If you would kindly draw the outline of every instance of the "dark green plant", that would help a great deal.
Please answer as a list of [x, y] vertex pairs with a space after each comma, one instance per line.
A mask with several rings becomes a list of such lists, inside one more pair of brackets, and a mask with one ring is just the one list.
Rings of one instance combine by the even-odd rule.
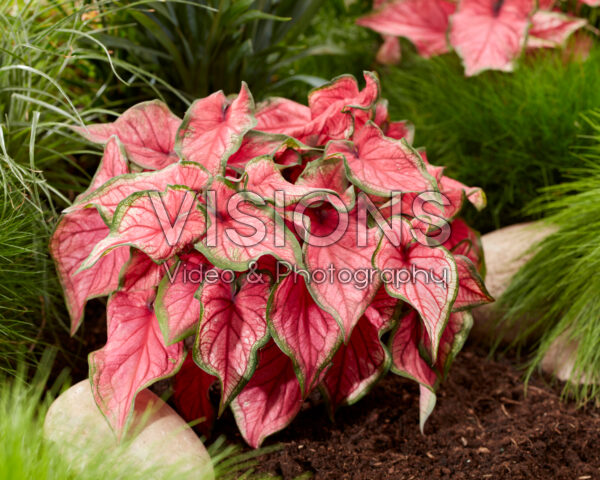
[[[528, 377], [536, 370], [553, 342], [559, 337], [576, 342], [575, 372], [572, 382], [565, 386], [566, 393], [574, 393], [581, 402], [597, 398], [600, 391], [600, 310], [600, 243], [597, 238], [600, 231], [600, 111], [590, 115], [588, 123], [594, 128], [594, 146], [586, 149], [584, 155], [575, 158], [580, 167], [572, 171], [572, 181], [546, 189], [542, 198], [528, 210], [534, 214], [544, 214], [546, 222], [555, 226], [559, 229], [540, 243], [533, 258], [518, 272], [507, 291], [500, 299], [497, 307], [504, 315], [499, 324], [500, 328], [514, 329], [518, 326], [518, 335], [513, 345], [519, 347], [529, 344], [533, 346], [531, 359], [527, 373]], [[586, 378], [587, 382], [579, 386], [579, 380]]]
[[469, 219], [482, 232], [538, 216], [537, 212], [524, 213], [523, 208], [536, 197], [539, 188], [560, 183], [565, 172], [579, 165], [579, 160], [571, 154], [572, 147], [586, 145], [590, 141], [579, 136], [581, 115], [600, 106], [600, 47], [594, 46], [587, 61], [564, 61], [561, 52], [543, 52], [525, 59], [515, 73], [487, 72], [474, 78], [465, 78], [457, 57], [451, 55], [425, 60], [409, 54], [409, 49], [403, 43], [405, 58], [400, 66], [387, 69], [381, 73], [384, 95], [388, 97], [393, 118], [407, 118], [416, 125], [416, 146], [426, 146], [429, 159], [435, 164], [447, 165], [449, 174], [467, 184], [483, 187], [488, 197], [488, 215], [473, 215]]
[[[220, 88], [229, 93], [238, 91], [242, 80], [246, 81], [259, 98], [280, 81], [278, 74], [287, 65], [304, 57], [340, 53], [330, 45], [313, 45], [308, 48], [301, 39], [323, 2], [319, 0], [296, 1], [292, 0], [180, 0], [166, 2], [145, 2], [129, 1], [117, 2], [122, 8], [102, 18], [108, 32], [100, 34], [98, 38], [115, 52], [116, 56], [145, 70], [151, 71], [181, 92], [188, 101], [204, 97]], [[287, 81], [300, 80], [319, 85], [323, 80], [300, 75]]]

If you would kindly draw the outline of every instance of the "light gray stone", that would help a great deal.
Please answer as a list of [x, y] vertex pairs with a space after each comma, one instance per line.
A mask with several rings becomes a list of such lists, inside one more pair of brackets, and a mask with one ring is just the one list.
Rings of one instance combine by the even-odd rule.
[[206, 480], [215, 479], [211, 459], [201, 440], [175, 411], [149, 390], [143, 390], [137, 396], [133, 420], [130, 430], [131, 434], [125, 443], [119, 445], [116, 437], [94, 401], [89, 380], [84, 380], [70, 388], [57, 398], [49, 409], [45, 420], [44, 431], [45, 437], [57, 444], [60, 452], [69, 462], [83, 469], [89, 461], [97, 464], [99, 452], [108, 461], [129, 463], [133, 468], [154, 470], [150, 478], [163, 478], [160, 470], [171, 472], [175, 469], [178, 473], [177, 478], [190, 478]]
[[[519, 269], [531, 258], [532, 254], [529, 250], [550, 234], [556, 229], [541, 222], [529, 222], [506, 227], [490, 233], [483, 235], [481, 239], [486, 263], [486, 274], [485, 283], [488, 290], [493, 297], [497, 299], [502, 295]], [[473, 314], [475, 322], [472, 333], [475, 337], [484, 338], [489, 337], [494, 323], [498, 316], [495, 304], [491, 303], [474, 309]], [[511, 341], [514, 337], [516, 331], [505, 332], [504, 340]]]

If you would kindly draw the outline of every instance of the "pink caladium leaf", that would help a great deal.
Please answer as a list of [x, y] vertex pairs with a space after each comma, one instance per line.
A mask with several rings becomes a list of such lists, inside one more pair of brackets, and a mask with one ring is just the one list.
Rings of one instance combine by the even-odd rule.
[[90, 268], [101, 258], [116, 247], [127, 245], [132, 246], [142, 251], [156, 262], [161, 263], [170, 258], [183, 248], [201, 237], [206, 228], [205, 214], [199, 207], [195, 192], [183, 187], [168, 187], [164, 195], [156, 191], [140, 192], [130, 196], [120, 204], [116, 211], [109, 235], [96, 244], [86, 261], [82, 264], [81, 269]]
[[272, 255], [279, 259], [292, 265], [302, 263], [301, 249], [293, 233], [286, 228], [281, 217], [271, 207], [267, 206], [265, 200], [248, 192], [237, 192], [232, 183], [220, 177], [213, 181], [207, 202], [207, 214], [210, 225], [206, 237], [195, 246], [211, 263], [220, 268], [246, 272], [250, 267], [250, 263], [264, 255]]
[[342, 156], [345, 162], [348, 178], [357, 186], [368, 193], [385, 196], [393, 192], [421, 192], [431, 190], [437, 190], [435, 179], [428, 173], [425, 165], [418, 153], [403, 141], [385, 137], [382, 131], [373, 122], [368, 122], [365, 126], [353, 136], [353, 142], [343, 141], [331, 141], [326, 147], [325, 153], [327, 157], [336, 156]]
[[203, 369], [217, 377], [221, 385], [221, 398], [219, 414], [223, 411], [253, 375], [257, 362], [257, 351], [268, 341], [268, 333], [266, 316], [267, 304], [270, 291], [270, 284], [265, 276], [258, 275], [254, 278], [249, 276], [243, 277], [236, 292], [236, 283], [223, 281], [213, 283], [205, 282], [198, 294], [202, 306], [200, 322], [194, 348], [194, 359]]
[[355, 192], [354, 187], [348, 180], [345, 174], [345, 169], [343, 159], [338, 157], [325, 158], [323, 157], [308, 164], [295, 182], [296, 186], [307, 187], [313, 189], [325, 191], [331, 190], [341, 199], [346, 208], [350, 210], [354, 207], [355, 201]]
[[342, 340], [340, 328], [332, 316], [318, 306], [310, 294], [301, 275], [290, 273], [274, 289], [270, 299], [267, 313], [270, 330], [275, 341], [279, 346], [292, 360], [304, 398], [308, 395], [319, 381], [319, 375], [330, 361]]
[[386, 290], [390, 295], [408, 302], [420, 315], [433, 344], [432, 353], [433, 361], [436, 360], [439, 341], [449, 316], [458, 291], [458, 277], [456, 264], [451, 253], [445, 247], [431, 247], [422, 245], [414, 240], [410, 224], [404, 218], [401, 223], [402, 228], [397, 228], [381, 236], [381, 240], [373, 259], [374, 264], [381, 272]]
[[217, 379], [196, 366], [191, 355], [187, 355], [180, 370], [175, 376], [173, 382], [173, 401], [176, 409], [187, 422], [200, 422], [194, 427], [203, 435], [208, 436], [212, 428], [216, 415], [215, 409], [209, 397], [209, 391], [211, 387]]
[[537, 10], [531, 18], [531, 27], [528, 34], [527, 43], [527, 48], [552, 48], [564, 46], [568, 38], [576, 31], [583, 27], [587, 24], [587, 19], [572, 17], [561, 12]]
[[130, 292], [118, 292], [112, 295], [107, 306], [108, 336], [106, 345], [101, 349], [90, 354], [90, 376], [92, 383], [94, 397], [99, 407], [118, 436], [122, 436], [127, 426], [137, 393], [158, 380], [171, 376], [179, 369], [184, 359], [183, 343], [179, 343], [168, 347], [164, 345], [158, 323], [151, 306], [154, 294], [153, 290]]
[[300, 200], [314, 195], [325, 198], [329, 195], [337, 193], [333, 190], [324, 188], [325, 187], [313, 187], [301, 182], [294, 184], [286, 180], [272, 158], [265, 156], [261, 156], [250, 161], [246, 166], [243, 180], [244, 190], [254, 193], [258, 195], [265, 200], [280, 206], [285, 206], [293, 204]]
[[310, 138], [304, 141], [310, 145], [324, 145], [328, 140], [348, 138], [352, 134], [355, 124], [363, 125], [371, 115], [370, 110], [374, 109], [379, 96], [380, 87], [378, 78], [372, 73], [364, 71], [365, 85], [364, 90], [359, 90], [358, 83], [352, 75], [343, 75], [326, 84], [311, 91], [308, 99], [313, 121], [308, 127], [310, 131]]
[[415, 310], [411, 309], [400, 320], [390, 339], [390, 343], [389, 347], [392, 360], [392, 364], [391, 368], [394, 373], [411, 379], [431, 389], [435, 387], [437, 380], [436, 374], [430, 365], [424, 360], [419, 351], [419, 344], [421, 336], [419, 316]]
[[[485, 208], [487, 204], [487, 200], [484, 191], [479, 187], [469, 187], [456, 180], [446, 176], [442, 176], [438, 183], [439, 183], [440, 190], [444, 195], [450, 199], [454, 207], [452, 210], [458, 213], [462, 206], [462, 199], [465, 198], [479, 211]], [[433, 171], [436, 167], [431, 166]]]
[[453, 307], [453, 311], [465, 310], [484, 304], [493, 302], [494, 300], [487, 290], [484, 283], [472, 261], [463, 255], [454, 254], [454, 259], [456, 264], [459, 281], [459, 286], [457, 295]]
[[163, 277], [158, 289], [155, 304], [155, 312], [164, 336], [165, 344], [170, 345], [184, 339], [193, 333], [200, 319], [201, 308], [200, 301], [194, 296], [204, 279], [205, 271], [211, 267], [207, 260], [198, 251], [181, 254], [170, 270]]
[[458, 353], [461, 351], [467, 339], [473, 324], [473, 315], [468, 311], [452, 313], [441, 340], [439, 354], [437, 363], [437, 367], [444, 379], [447, 375], [450, 367]]
[[378, 51], [376, 56], [376, 60], [380, 63], [384, 65], [395, 65], [399, 63], [402, 57], [401, 45], [400, 44], [399, 39], [394, 36], [388, 35], [383, 35], [383, 42]]
[[141, 251], [136, 249], [132, 249], [130, 259], [122, 270], [120, 279], [119, 290], [124, 292], [143, 291], [149, 290], [155, 288], [160, 282], [165, 273], [166, 269], [168, 269], [168, 265], [160, 265], [154, 262], [151, 258]]
[[345, 340], [348, 341], [354, 327], [374, 297], [380, 285], [379, 275], [373, 275], [372, 260], [377, 244], [377, 228], [368, 228], [357, 219], [357, 209], [347, 215], [339, 215], [333, 207], [322, 207], [316, 216], [308, 208], [304, 211], [310, 215], [310, 233], [304, 246], [304, 254], [305, 264], [316, 280], [308, 283], [308, 288], [318, 304], [333, 316], [341, 327]]
[[259, 363], [250, 381], [233, 401], [231, 405], [239, 430], [248, 444], [255, 448], [259, 447], [266, 437], [282, 429], [288, 425], [300, 410], [302, 403], [302, 399], [300, 387], [294, 371], [292, 362], [271, 340], [259, 353]]
[[94, 143], [106, 144], [112, 135], [116, 135], [123, 144], [128, 155], [133, 162], [146, 169], [159, 170], [179, 160], [174, 150], [176, 133], [182, 121], [171, 112], [165, 104], [159, 101], [151, 101], [138, 104], [125, 112], [113, 123], [90, 125], [86, 127], [74, 127], [75, 130]]
[[209, 174], [201, 165], [191, 162], [181, 162], [165, 168], [160, 171], [125, 174], [114, 178], [95, 191], [79, 199], [71, 206], [64, 211], [67, 213], [80, 210], [89, 207], [95, 206], [107, 223], [110, 224], [115, 211], [120, 203], [126, 198], [132, 194], [144, 191], [163, 191], [169, 186], [184, 186], [196, 192], [203, 190], [209, 182]]
[[398, 121], [396, 122], [390, 122], [384, 130], [385, 135], [388, 137], [400, 140], [401, 139], [405, 139], [411, 145], [414, 141], [415, 130], [413, 125], [405, 121]]
[[104, 151], [104, 153], [97, 171], [92, 180], [90, 186], [85, 192], [78, 196], [78, 200], [85, 197], [99, 188], [113, 178], [122, 175], [129, 173], [129, 168], [126, 155], [122, 144], [119, 140], [117, 136], [112, 136], [107, 142]]
[[265, 132], [283, 134], [299, 139], [304, 136], [307, 125], [311, 122], [312, 118], [310, 108], [299, 103], [284, 98], [274, 97], [263, 102], [257, 105], [256, 112], [256, 118], [257, 122], [256, 129]]
[[90, 209], [70, 213], [62, 217], [50, 241], [50, 252], [56, 263], [57, 272], [65, 294], [67, 306], [71, 321], [71, 335], [76, 332], [83, 318], [85, 304], [88, 299], [108, 295], [119, 287], [119, 275], [122, 268], [129, 258], [129, 248], [125, 247], [116, 249], [104, 257], [90, 269], [77, 273], [78, 269], [91, 252], [94, 246], [109, 233], [109, 229], [95, 209]]
[[450, 236], [447, 241], [442, 244], [455, 255], [462, 255], [467, 257], [476, 265], [478, 272], [484, 272], [485, 268], [483, 252], [479, 235], [476, 231], [469, 227], [463, 219], [457, 218], [452, 221], [450, 225]]
[[293, 138], [286, 135], [265, 133], [257, 130], [250, 130], [244, 137], [240, 148], [228, 159], [227, 166], [242, 172], [249, 161], [255, 158], [263, 156], [269, 156], [274, 157], [278, 154], [282, 154], [289, 149], [299, 149], [303, 148], [301, 144]]
[[371, 29], [387, 36], [405, 37], [413, 43], [420, 54], [426, 58], [448, 52], [449, 50], [446, 37], [450, 15], [455, 11], [456, 7], [455, 3], [444, 0], [395, 0], [384, 4], [374, 12], [358, 19], [357, 24]]
[[381, 336], [391, 327], [394, 312], [398, 301], [390, 296], [381, 288], [374, 300], [359, 321], [354, 329], [347, 345], [340, 346], [333, 359], [322, 381], [322, 390], [329, 404], [331, 417], [339, 406], [353, 404], [362, 398], [388, 370], [390, 363], [390, 357], [386, 349], [380, 342]]
[[242, 87], [237, 97], [230, 103], [221, 90], [203, 99], [195, 101], [186, 114], [177, 136], [177, 142], [176, 149], [184, 159], [202, 164], [212, 175], [224, 173], [225, 164], [230, 156], [240, 147], [244, 135], [256, 125], [256, 120], [253, 114], [254, 104], [251, 94], [246, 84], [242, 81]]
[[450, 42], [462, 59], [465, 67], [465, 75], [470, 76], [475, 75], [485, 70], [513, 71], [514, 63], [524, 47], [530, 22], [529, 18], [535, 7], [535, 2], [531, 0], [461, 0], [455, 14], [451, 16]]

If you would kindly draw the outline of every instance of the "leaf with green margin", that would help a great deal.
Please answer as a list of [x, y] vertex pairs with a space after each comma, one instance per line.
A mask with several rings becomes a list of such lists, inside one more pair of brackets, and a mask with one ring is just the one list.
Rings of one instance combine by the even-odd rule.
[[179, 343], [168, 347], [164, 345], [158, 323], [151, 306], [154, 295], [154, 290], [130, 292], [118, 292], [112, 295], [107, 306], [108, 332], [106, 345], [101, 349], [89, 354], [90, 376], [94, 398], [98, 406], [119, 438], [123, 436], [128, 426], [136, 397], [139, 392], [159, 380], [173, 375], [178, 371], [184, 359], [183, 343]]
[[195, 361], [201, 368], [217, 377], [221, 385], [221, 398], [219, 410], [219, 416], [253, 375], [257, 362], [257, 352], [269, 339], [266, 316], [267, 306], [270, 290], [270, 283], [265, 275], [252, 284], [247, 277], [242, 277], [237, 291], [235, 283], [227, 283], [222, 280], [214, 283], [205, 282], [197, 293], [201, 305], [200, 318], [193, 352]]
[[267, 345], [260, 350], [258, 365], [251, 379], [230, 405], [241, 434], [248, 444], [254, 448], [258, 448], [266, 437], [284, 428], [290, 423], [300, 410], [302, 405], [302, 398], [299, 384], [291, 360], [278, 347], [274, 342], [270, 341]]
[[329, 363], [342, 341], [341, 330], [333, 317], [321, 308], [314, 300], [308, 290], [303, 276], [291, 272], [272, 290], [267, 309], [267, 318], [272, 337], [284, 353], [289, 356], [292, 361], [304, 397], [308, 396], [319, 381], [321, 372]]
[[285, 226], [282, 218], [260, 198], [247, 192], [238, 193], [231, 183], [221, 177], [217, 177], [212, 183], [210, 193], [214, 196], [207, 198], [207, 216], [210, 223], [210, 227], [205, 238], [194, 246], [212, 263], [219, 268], [237, 271], [248, 271], [251, 263], [264, 255], [271, 255], [291, 265], [302, 265], [302, 253], [297, 240], [291, 231]]
[[194, 191], [199, 192], [207, 186], [210, 179], [208, 172], [201, 165], [191, 162], [181, 162], [169, 166], [159, 171], [125, 174], [114, 178], [95, 191], [77, 201], [65, 210], [65, 214], [92, 206], [96, 207], [107, 224], [111, 223], [115, 212], [120, 203], [132, 194], [144, 191], [163, 191], [169, 186], [184, 186]]
[[159, 170], [178, 161], [174, 149], [176, 133], [182, 121], [171, 112], [163, 102], [156, 100], [138, 104], [127, 110], [113, 123], [91, 125], [84, 127], [71, 127], [90, 141], [103, 144], [107, 143], [112, 136], [117, 135], [123, 144], [128, 155], [133, 162], [145, 169]]
[[165, 275], [159, 285], [155, 302], [155, 311], [166, 345], [170, 345], [184, 339], [194, 333], [200, 318], [201, 309], [200, 302], [195, 296], [204, 278], [205, 271], [210, 265], [203, 255], [198, 252], [191, 252], [179, 255], [169, 273]]
[[205, 98], [197, 100], [191, 105], [186, 114], [177, 135], [177, 140], [175, 148], [182, 158], [203, 165], [212, 175], [223, 174], [227, 162], [230, 156], [240, 148], [244, 135], [256, 125], [256, 120], [253, 114], [254, 108], [254, 102], [246, 83], [242, 82], [241, 90], [236, 98], [231, 103], [225, 96], [221, 90]]
[[83, 320], [85, 304], [90, 299], [110, 294], [119, 287], [119, 276], [122, 268], [129, 259], [129, 248], [117, 248], [104, 257], [90, 269], [81, 272], [77, 271], [92, 251], [93, 247], [109, 233], [109, 229], [96, 210], [88, 209], [63, 215], [50, 240], [49, 251], [55, 262], [57, 273], [64, 292], [71, 323], [70, 333], [74, 335]]
[[333, 358], [331, 365], [324, 376], [321, 385], [321, 390], [327, 401], [332, 419], [337, 408], [342, 405], [351, 405], [361, 399], [386, 373], [390, 365], [390, 357], [387, 350], [380, 341], [382, 335], [392, 327], [394, 316], [398, 300], [388, 296], [384, 289], [380, 288], [375, 298], [357, 324], [347, 345], [341, 345]]
[[425, 164], [416, 150], [409, 146], [406, 141], [385, 137], [382, 131], [373, 122], [369, 121], [354, 135], [353, 142], [338, 140], [329, 142], [324, 149], [326, 157], [340, 156], [344, 159], [347, 175], [351, 182], [366, 192], [376, 195], [385, 196], [393, 192], [421, 192], [438, 190], [435, 179], [428, 173]]
[[131, 195], [119, 205], [115, 213], [109, 235], [96, 244], [94, 248], [80, 269], [84, 270], [94, 265], [101, 257], [117, 247], [125, 245], [132, 246], [142, 251], [156, 262], [161, 263], [167, 260], [188, 245], [199, 239], [206, 230], [206, 219], [196, 197], [196, 193], [184, 187], [168, 187], [163, 194], [155, 191], [141, 192]]
[[460, 311], [493, 302], [494, 298], [490, 295], [484, 283], [475, 266], [470, 259], [462, 255], [454, 254], [454, 258], [456, 265], [459, 282], [459, 286], [457, 295], [453, 305], [453, 312]]
[[[389, 271], [393, 273], [392, 278], [384, 279], [385, 288], [391, 296], [402, 299], [411, 305], [418, 312], [433, 343], [432, 354], [432, 362], [436, 361], [439, 342], [458, 292], [458, 277], [456, 264], [451, 253], [442, 246], [434, 247], [425, 246], [413, 241], [412, 228], [406, 219], [402, 219], [401, 228], [397, 227], [398, 223], [394, 223], [394, 229], [389, 232], [390, 238], [383, 234], [373, 258], [373, 264], [380, 272]], [[398, 272], [404, 272], [409, 276], [402, 278], [397, 278]]]

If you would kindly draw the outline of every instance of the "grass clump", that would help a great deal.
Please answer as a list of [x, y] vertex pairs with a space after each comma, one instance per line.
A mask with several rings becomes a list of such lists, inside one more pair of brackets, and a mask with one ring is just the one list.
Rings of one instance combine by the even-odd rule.
[[[406, 118], [416, 125], [416, 145], [426, 147], [429, 159], [435, 164], [446, 165], [451, 176], [467, 184], [483, 187], [488, 197], [487, 215], [473, 215], [468, 221], [483, 232], [539, 216], [539, 211], [524, 212], [524, 208], [537, 197], [540, 188], [560, 183], [580, 162], [572, 153], [573, 148], [588, 145], [590, 140], [580, 136], [582, 129], [581, 115], [600, 107], [600, 46], [594, 45], [587, 61], [565, 61], [561, 51], [541, 51], [524, 59], [514, 73], [489, 72], [467, 79], [457, 56], [452, 54], [425, 60], [409, 53], [404, 43], [405, 58], [400, 66], [387, 69], [381, 76], [385, 96], [390, 100], [390, 110], [395, 118]], [[583, 124], [583, 134], [590, 129]]]
[[[559, 229], [540, 243], [534, 256], [517, 274], [508, 289], [499, 300], [498, 308], [504, 315], [500, 323], [501, 328], [510, 328], [520, 324], [519, 333], [513, 345], [519, 347], [532, 343], [533, 351], [528, 370], [528, 376], [538, 368], [553, 342], [560, 336], [577, 344], [573, 379], [565, 386], [565, 393], [574, 395], [581, 402], [599, 398], [600, 388], [600, 284], [600, 243], [597, 236], [600, 231], [600, 112], [590, 115], [588, 124], [595, 130], [594, 146], [586, 150], [582, 156], [575, 158], [580, 167], [573, 170], [571, 181], [545, 189], [543, 197], [530, 208], [531, 213], [546, 215], [545, 221]], [[522, 322], [522, 318], [529, 318], [530, 322]], [[579, 384], [585, 378], [585, 383]]]

